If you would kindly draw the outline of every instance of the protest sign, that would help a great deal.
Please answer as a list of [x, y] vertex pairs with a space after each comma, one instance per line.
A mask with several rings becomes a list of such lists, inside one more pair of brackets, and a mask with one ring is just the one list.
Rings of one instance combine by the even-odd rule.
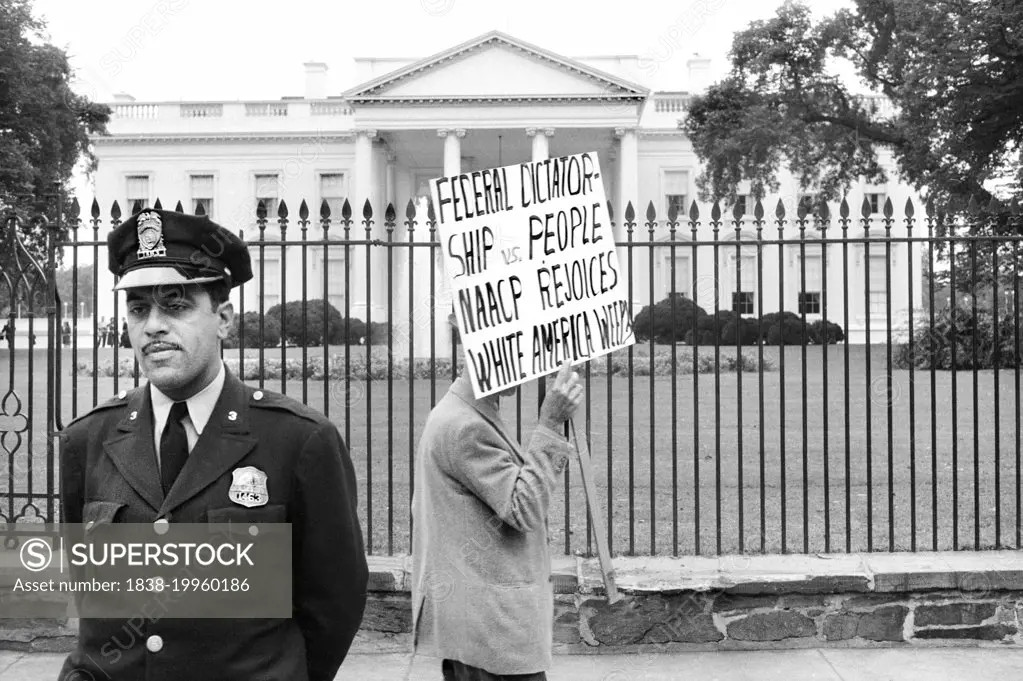
[[482, 397], [551, 373], [565, 360], [575, 363], [595, 358], [635, 343], [626, 282], [619, 264], [596, 151], [433, 179], [430, 184], [445, 269], [452, 288], [453, 303], [466, 358], [466, 366], [476, 397]]

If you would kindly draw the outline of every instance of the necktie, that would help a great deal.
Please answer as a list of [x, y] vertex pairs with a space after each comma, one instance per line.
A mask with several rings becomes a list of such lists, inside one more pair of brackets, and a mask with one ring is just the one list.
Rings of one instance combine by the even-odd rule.
[[161, 481], [164, 494], [166, 496], [184, 465], [188, 456], [188, 447], [186, 433], [182, 421], [187, 414], [187, 403], [183, 401], [173, 404], [161, 436], [160, 445], [161, 471]]

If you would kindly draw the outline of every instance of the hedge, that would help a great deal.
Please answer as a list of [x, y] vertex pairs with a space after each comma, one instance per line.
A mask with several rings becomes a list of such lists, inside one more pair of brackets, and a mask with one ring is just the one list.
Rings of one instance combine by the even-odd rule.
[[[262, 365], [264, 380], [280, 380], [283, 370], [288, 380], [302, 380], [303, 376], [312, 380], [323, 380], [325, 372], [322, 354], [308, 357], [308, 363], [304, 368], [300, 358], [287, 358], [282, 366], [281, 357], [265, 357], [261, 366], [257, 357], [245, 357], [243, 380], [259, 380]], [[388, 366], [386, 348], [373, 349], [369, 366], [364, 352], [353, 353], [349, 358], [350, 380], [388, 380]], [[672, 361], [670, 349], [661, 348], [655, 353], [652, 368], [649, 356], [633, 354], [633, 376], [671, 375]], [[628, 350], [620, 350], [610, 354], [610, 371], [607, 356], [589, 362], [591, 376], [629, 376]], [[720, 372], [758, 372], [758, 358], [753, 352], [720, 356]], [[451, 358], [438, 358], [432, 362], [429, 358], [415, 359], [412, 368], [413, 379], [427, 379], [431, 377], [431, 366], [439, 377], [451, 376]], [[77, 375], [90, 377], [97, 373], [102, 377], [111, 377], [115, 374], [112, 361], [102, 362], [95, 373], [90, 362], [78, 361]], [[329, 375], [331, 380], [345, 380], [345, 356], [342, 352], [329, 355]], [[679, 349], [676, 358], [676, 375], [693, 374], [693, 356], [691, 350]], [[697, 373], [715, 373], [714, 353], [699, 352], [697, 360]], [[408, 380], [408, 357], [394, 359], [391, 369], [394, 380]], [[119, 377], [129, 378], [133, 376], [134, 364], [132, 358], [121, 358]], [[233, 374], [238, 375], [239, 358], [227, 356], [224, 361]], [[763, 371], [773, 371], [773, 365], [765, 358]], [[462, 370], [464, 359], [458, 356], [458, 371]]]

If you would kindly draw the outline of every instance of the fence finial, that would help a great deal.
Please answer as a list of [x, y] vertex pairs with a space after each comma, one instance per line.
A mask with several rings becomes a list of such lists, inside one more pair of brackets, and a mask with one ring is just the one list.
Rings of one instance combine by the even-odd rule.
[[363, 218], [367, 221], [372, 219], [373, 213], [372, 207], [370, 202], [368, 198], [364, 201], [363, 212]]
[[153, 208], [157, 210], [162, 210], [162, 205], [160, 200], [158, 196], [154, 203]]
[[712, 221], [719, 221], [721, 216], [721, 211], [719, 201], [716, 200], [712, 206], [711, 213], [711, 217]]
[[388, 203], [386, 209], [384, 209], [384, 222], [389, 222], [393, 223], [398, 214], [395, 212], [393, 203]]
[[119, 220], [122, 214], [121, 209], [116, 199], [113, 203], [111, 210], [111, 217], [115, 220]]
[[912, 201], [910, 197], [907, 197], [906, 203], [904, 209], [904, 214], [907, 219], [912, 219], [915, 213], [915, 209]]
[[77, 197], [74, 197], [71, 205], [69, 213], [69, 217], [73, 220], [77, 220], [80, 214], [80, 206]]
[[827, 201], [822, 199], [820, 205], [818, 217], [822, 220], [826, 221], [830, 219], [830, 210]]
[[613, 222], [614, 218], [614, 211], [612, 203], [610, 200], [607, 200], [607, 208], [609, 221]]
[[653, 204], [652, 200], [648, 202], [648, 207], [646, 212], [647, 222], [650, 223], [654, 223], [656, 220], [656, 211]]
[[678, 208], [676, 204], [673, 202], [669, 205], [668, 212], [668, 218], [669, 222], [673, 223], [677, 222]]
[[91, 208], [91, 216], [94, 220], [99, 218], [101, 214], [100, 207], [98, 203], [98, 200], [94, 197]]
[[635, 211], [633, 205], [630, 200], [627, 204], [625, 211], [625, 222], [633, 222], [635, 217]]
[[202, 202], [201, 201], [197, 203], [196, 207], [195, 216], [205, 216], [206, 212]]
[[286, 201], [282, 199], [280, 202], [278, 209], [278, 218], [284, 220], [288, 219], [289, 212], [286, 203]]
[[699, 215], [700, 215], [698, 206], [695, 200], [693, 200], [690, 207], [689, 212], [689, 217], [691, 222], [697, 222], [699, 219]]
[[352, 209], [348, 199], [346, 198], [343, 204], [342, 209], [342, 218], [346, 221], [350, 220], [352, 213]]
[[133, 204], [131, 210], [132, 215], [141, 211], [143, 206], [141, 200], [136, 199]]
[[839, 213], [842, 219], [848, 219], [850, 213], [850, 209], [848, 203], [847, 198], [843, 197], [839, 207]]
[[976, 215], [980, 212], [980, 208], [979, 203], [977, 200], [976, 195], [971, 195], [968, 203], [967, 208], [968, 212], [972, 215]]
[[256, 213], [257, 219], [262, 220], [267, 217], [267, 210], [265, 204], [263, 200], [258, 200], [257, 203]]
[[1001, 205], [999, 201], [996, 197], [992, 195], [987, 208], [987, 213], [993, 214], [1001, 212]]
[[781, 198], [779, 198], [776, 207], [775, 213], [777, 220], [784, 220], [786, 213], [785, 207], [783, 202]]
[[759, 221], [763, 219], [765, 213], [763, 205], [761, 199], [758, 198], [755, 204], [754, 209], [754, 216], [757, 221]]
[[320, 218], [325, 221], [330, 219], [331, 214], [330, 208], [326, 199], [322, 199], [320, 209]]
[[861, 206], [861, 217], [865, 219], [869, 219], [872, 213], [872, 209], [868, 198], [865, 194]]
[[894, 208], [890, 196], [886, 198], [883, 209], [883, 214], [886, 219], [891, 219], [894, 213]]
[[303, 199], [300, 204], [299, 214], [300, 220], [304, 221], [308, 220], [309, 210], [305, 199]]
[[178, 200], [176, 205], [175, 208], [175, 212], [182, 213], [183, 213], [183, 208], [182, 204], [180, 200]]

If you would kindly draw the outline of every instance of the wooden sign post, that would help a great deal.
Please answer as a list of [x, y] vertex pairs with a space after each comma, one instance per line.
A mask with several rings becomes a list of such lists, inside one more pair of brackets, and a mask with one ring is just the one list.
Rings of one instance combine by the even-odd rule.
[[614, 603], [620, 599], [615, 582], [615, 572], [607, 542], [606, 530], [597, 497], [588, 448], [586, 441], [580, 438], [573, 419], [570, 423], [571, 434], [578, 456], [590, 522], [597, 548], [598, 558], [609, 603]]

